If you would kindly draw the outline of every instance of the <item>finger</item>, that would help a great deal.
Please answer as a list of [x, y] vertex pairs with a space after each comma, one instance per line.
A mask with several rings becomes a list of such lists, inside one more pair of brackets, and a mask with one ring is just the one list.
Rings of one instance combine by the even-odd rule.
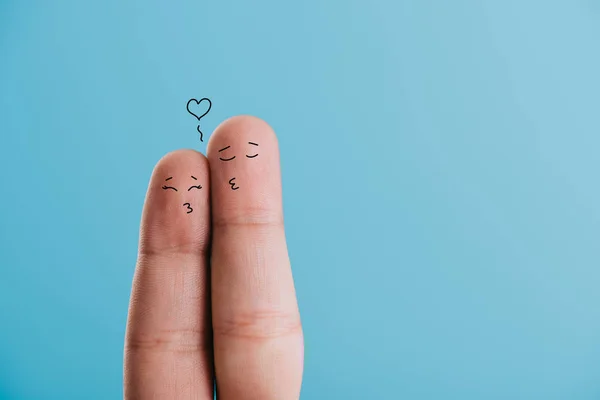
[[125, 344], [125, 399], [190, 399], [213, 400], [213, 377], [208, 276], [206, 253], [210, 238], [210, 203], [208, 162], [202, 154], [191, 150], [180, 150], [164, 156], [154, 169], [148, 190], [142, 218], [138, 258], [132, 291]]
[[230, 119], [219, 126], [209, 141], [208, 154], [211, 170], [213, 234], [211, 269], [211, 285], [216, 379], [219, 398], [227, 400], [266, 399], [298, 399], [300, 390], [303, 365], [303, 337], [284, 233], [278, 148], [275, 134], [267, 124], [256, 118], [244, 116]]

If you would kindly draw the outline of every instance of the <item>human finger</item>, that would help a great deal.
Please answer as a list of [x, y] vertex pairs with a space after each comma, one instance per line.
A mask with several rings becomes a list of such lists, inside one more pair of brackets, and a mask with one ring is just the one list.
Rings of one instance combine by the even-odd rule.
[[227, 400], [266, 399], [298, 399], [300, 390], [303, 365], [303, 336], [284, 231], [278, 143], [273, 131], [262, 119], [246, 116], [230, 118], [219, 126], [210, 138], [207, 151], [211, 169], [213, 234], [211, 268], [211, 286], [216, 379], [219, 398]]
[[125, 345], [124, 393], [126, 399], [188, 399], [213, 400], [213, 371], [209, 297], [210, 299], [207, 253], [210, 240], [210, 203], [209, 184], [210, 174], [207, 160], [202, 154], [192, 150], [180, 150], [168, 154], [159, 161], [153, 172], [147, 193], [140, 230], [139, 250], [131, 297]]

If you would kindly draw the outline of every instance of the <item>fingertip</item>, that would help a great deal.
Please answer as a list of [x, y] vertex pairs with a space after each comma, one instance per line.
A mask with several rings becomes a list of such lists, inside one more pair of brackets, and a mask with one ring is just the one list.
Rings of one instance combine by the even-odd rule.
[[152, 175], [153, 179], [157, 175], [163, 175], [174, 169], [172, 168], [181, 169], [181, 166], [185, 167], [190, 166], [201, 166], [203, 170], [208, 171], [208, 159], [201, 153], [192, 149], [179, 149], [167, 153], [161, 157], [154, 167]]
[[220, 124], [215, 130], [211, 136], [207, 145], [207, 153], [210, 159], [213, 154], [219, 150], [224, 142], [241, 142], [240, 138], [251, 138], [264, 143], [274, 143], [277, 147], [277, 137], [272, 127], [265, 121], [257, 117], [249, 115], [238, 115], [227, 119]]
[[203, 249], [207, 246], [210, 227], [210, 197], [209, 193], [210, 171], [207, 158], [199, 152], [191, 149], [180, 149], [168, 153], [161, 158], [154, 167], [147, 192], [142, 220], [140, 246], [140, 251], [158, 252], [169, 249], [186, 247]]
[[274, 130], [261, 118], [245, 115], [230, 118], [219, 125], [211, 137], [207, 150], [212, 184], [212, 208], [213, 224], [237, 221], [282, 220], [281, 184], [278, 142]]

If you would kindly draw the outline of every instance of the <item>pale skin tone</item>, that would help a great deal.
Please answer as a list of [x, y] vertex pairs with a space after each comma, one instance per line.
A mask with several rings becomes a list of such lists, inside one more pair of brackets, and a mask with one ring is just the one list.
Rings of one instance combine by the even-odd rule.
[[284, 231], [278, 146], [275, 132], [259, 118], [240, 116], [224, 121], [211, 136], [207, 149], [207, 157], [193, 150], [180, 150], [168, 154], [159, 161], [152, 174], [142, 216], [138, 256], [131, 297], [125, 342], [124, 383], [124, 399], [186, 399], [213, 400], [215, 380], [218, 398], [226, 400], [277, 399], [299, 399], [303, 367], [303, 336]]

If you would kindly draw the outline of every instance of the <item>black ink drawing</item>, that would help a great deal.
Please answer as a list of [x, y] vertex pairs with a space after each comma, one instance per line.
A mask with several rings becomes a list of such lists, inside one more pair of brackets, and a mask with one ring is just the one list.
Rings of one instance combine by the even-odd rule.
[[[258, 152], [257, 154], [251, 156], [247, 155], [245, 156], [248, 158], [254, 158], [258, 156]], [[247, 142], [250, 144], [254, 146], [258, 146], [258, 144], [251, 142]]]
[[[186, 110], [187, 108], [188, 114], [189, 113], [193, 116], [200, 122], [200, 119], [206, 115], [210, 110], [212, 106], [212, 104], [211, 100], [207, 98], [203, 98], [199, 100], [192, 98], [187, 103]], [[195, 102], [197, 106], [201, 106], [199, 105], [204, 101], [208, 102], [208, 107], [205, 112], [198, 116], [197, 114], [190, 110], [190, 103]], [[201, 130], [200, 129], [200, 125], [197, 125], [197, 130], [200, 135], [200, 139], [203, 143], [203, 134]]]
[[[191, 203], [184, 203], [183, 206], [186, 206], [187, 214], [193, 212], [193, 208], [191, 207]], [[164, 185], [162, 188], [164, 190], [171, 190], [178, 191], [176, 187]], [[189, 187], [187, 191], [189, 191], [193, 189], [202, 189], [202, 187], [199, 183], [198, 185], [194, 185]], [[174, 178], [173, 177], [169, 177], [165, 179], [165, 181], [169, 181]], [[197, 181], [197, 178], [193, 176], [189, 176], [195, 181]]]
[[229, 185], [230, 185], [232, 190], [238, 190], [239, 188], [235, 182], [234, 182], [236, 178], [234, 177], [229, 180]]
[[[176, 191], [178, 190], [175, 187], [169, 186], [164, 185], [162, 188], [163, 190], [167, 190], [170, 189]], [[165, 181], [168, 181], [174, 178], [172, 177], [168, 177], [170, 178], [165, 179]]]
[[[232, 177], [228, 182], [231, 187], [232, 190], [238, 190], [239, 188], [235, 182], [236, 177]], [[220, 160], [225, 161], [230, 161], [234, 160], [236, 157], [235, 155], [229, 158], [225, 158], [219, 157]], [[248, 158], [256, 158], [258, 155], [258, 153], [251, 155], [246, 154], [247, 159]], [[217, 151], [220, 153], [226, 150], [231, 148], [231, 146], [227, 146]], [[256, 143], [252, 142], [248, 142], [250, 145], [258, 147], [259, 145]]]
[[[192, 186], [188, 188], [188, 191], [190, 191], [190, 190], [195, 188], [196, 189], [202, 189], [202, 187], [199, 183], [199, 185]], [[193, 176], [191, 176], [192, 179], [196, 180], [198, 179]]]
[[[234, 155], [233, 157], [225, 159], [220, 157], [220, 160], [225, 161], [230, 161], [236, 158], [235, 157]], [[227, 147], [220, 149], [219, 152], [225, 151], [226, 150], [230, 148], [232, 146], [227, 146]]]

